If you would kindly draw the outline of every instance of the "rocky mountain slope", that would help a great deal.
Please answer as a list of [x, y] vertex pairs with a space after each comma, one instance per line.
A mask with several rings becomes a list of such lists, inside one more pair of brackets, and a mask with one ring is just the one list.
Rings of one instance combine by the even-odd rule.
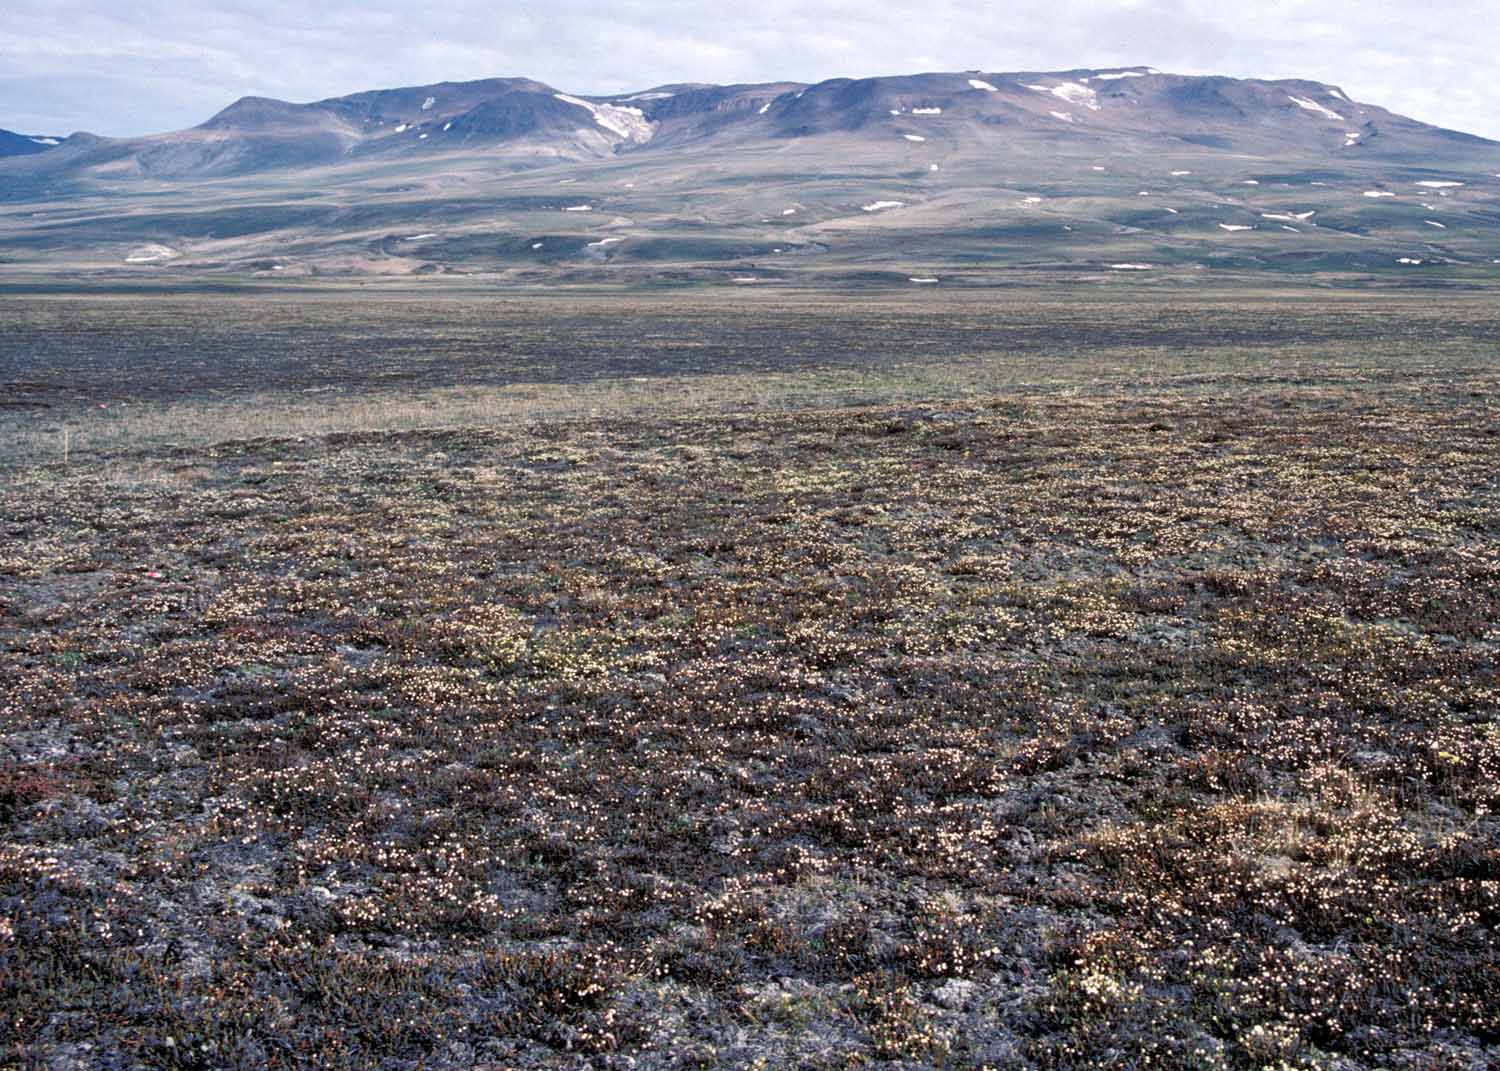
[[61, 144], [61, 139], [48, 136], [19, 134], [8, 130], [0, 129], [0, 158], [35, 155], [45, 152]]

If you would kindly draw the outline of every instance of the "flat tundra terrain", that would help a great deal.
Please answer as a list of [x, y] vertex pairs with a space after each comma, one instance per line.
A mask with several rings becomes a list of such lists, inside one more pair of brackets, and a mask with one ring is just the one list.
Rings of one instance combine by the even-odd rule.
[[387, 293], [0, 296], [0, 1068], [1141, 1068], [1480, 1071], [1500, 1065], [1500, 312], [1492, 293], [1195, 295], [1083, 291], [896, 297]]

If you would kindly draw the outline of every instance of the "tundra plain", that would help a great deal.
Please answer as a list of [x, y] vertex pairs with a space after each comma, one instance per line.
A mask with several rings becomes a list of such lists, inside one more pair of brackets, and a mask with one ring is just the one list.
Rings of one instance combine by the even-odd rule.
[[1487, 289], [1180, 291], [1122, 282], [960, 291], [487, 291], [431, 282], [312, 289], [8, 290], [0, 309], [0, 1066], [23, 1068], [1177, 1068], [1477, 1071], [1500, 1062], [1500, 307]]

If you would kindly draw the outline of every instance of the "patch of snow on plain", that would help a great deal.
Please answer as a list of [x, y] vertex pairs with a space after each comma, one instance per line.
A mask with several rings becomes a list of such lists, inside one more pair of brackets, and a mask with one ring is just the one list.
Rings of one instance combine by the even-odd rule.
[[991, 92], [999, 92], [998, 88], [992, 84], [978, 79], [969, 79], [968, 82], [971, 88]]
[[890, 109], [889, 114], [893, 116], [898, 116], [902, 114], [902, 111], [899, 109]]
[[1171, 214], [1179, 214], [1179, 211], [1173, 208], [1168, 207], [1163, 210]]
[[1024, 204], [1038, 204], [1043, 203], [1043, 198], [1036, 196], [1028, 196], [1021, 202]]
[[1435, 228], [1442, 229], [1447, 229], [1446, 225], [1440, 222], [1431, 220], [1424, 220], [1424, 223]]
[[796, 208], [787, 208], [782, 211], [781, 216], [787, 216], [794, 215], [798, 212]]
[[132, 250], [125, 259], [126, 264], [134, 264], [153, 263], [173, 259], [180, 255], [175, 249], [164, 245], [152, 243]]
[[1150, 264], [1128, 263], [1120, 263], [1110, 265], [1111, 270], [1128, 271], [1134, 271], [1153, 270], [1154, 266]]
[[1299, 229], [1288, 225], [1283, 224], [1281, 229], [1295, 233], [1302, 233]]
[[1091, 170], [1098, 172], [1102, 172], [1106, 170], [1106, 168], [1102, 166], [1098, 165], [1092, 165]]
[[734, 277], [731, 281], [737, 284], [750, 284], [757, 283], [761, 280], [756, 277]]
[[1139, 191], [1137, 195], [1141, 197], [1146, 197], [1151, 196], [1150, 191]]
[[589, 111], [598, 125], [625, 140], [641, 143], [651, 140], [655, 132], [655, 124], [645, 118], [644, 113], [638, 108], [607, 104], [597, 105], [569, 95], [558, 93], [555, 98], [580, 107]]
[[531, 250], [540, 250], [543, 246], [544, 243], [540, 242], [531, 244]]
[[915, 108], [911, 111], [913, 115], [922, 115], [926, 116], [937, 115], [941, 115], [943, 110], [941, 107], [926, 107], [922, 108]]
[[1361, 195], [1367, 198], [1387, 198], [1397, 196], [1393, 193], [1388, 191], [1377, 191], [1366, 191]]
[[435, 233], [424, 233], [418, 235], [407, 237], [402, 241], [412, 242], [438, 237]]
[[1252, 180], [1243, 180], [1242, 184], [1256, 186], [1260, 184], [1258, 180], [1250, 179]]
[[423, 133], [419, 135], [419, 140], [424, 140], [431, 136], [427, 133]]
[[588, 243], [588, 248], [599, 248], [625, 241], [624, 237], [608, 237], [595, 242]]
[[913, 142], [925, 142], [926, 138], [922, 136], [907, 133], [902, 135], [904, 139]]
[[1426, 180], [1417, 182], [1416, 185], [1427, 188], [1436, 189], [1445, 189], [1461, 187], [1465, 185], [1463, 182], [1451, 181]]
[[575, 206], [569, 206], [564, 208], [563, 211], [568, 212], [589, 212], [593, 211], [593, 206], [589, 205], [577, 205]]
[[900, 201], [886, 200], [881, 200], [862, 206], [862, 210], [866, 212], [874, 212], [886, 209], [904, 207], [905, 203]]
[[429, 96], [425, 100], [421, 107], [422, 111], [430, 110], [436, 103], [436, 97]]
[[1402, 257], [1398, 259], [1398, 263], [1409, 265], [1419, 265], [1423, 263], [1422, 259]]
[[1076, 122], [1075, 117], [1068, 113], [1058, 112], [1055, 111], [1048, 113], [1053, 117], [1061, 121], [1072, 123]]
[[1327, 118], [1339, 121], [1345, 121], [1343, 116], [1308, 98], [1289, 96], [1289, 100], [1302, 109], [1315, 113]]
[[448, 122], [442, 128], [443, 132], [449, 131], [453, 125], [453, 122]]
[[933, 163], [929, 165], [929, 171], [936, 172], [940, 170], [940, 165]]
[[1232, 232], [1243, 231], [1247, 231], [1255, 228], [1251, 225], [1239, 225], [1220, 223], [1217, 225], [1222, 229]]
[[1194, 172], [1187, 170], [1175, 170], [1170, 172], [1171, 177], [1180, 177], [1192, 175]]
[[909, 282], [916, 284], [935, 284], [939, 282], [939, 279], [935, 277], [909, 277]]
[[405, 132], [409, 128], [408, 124], [403, 123], [397, 126], [394, 131], [397, 134]]

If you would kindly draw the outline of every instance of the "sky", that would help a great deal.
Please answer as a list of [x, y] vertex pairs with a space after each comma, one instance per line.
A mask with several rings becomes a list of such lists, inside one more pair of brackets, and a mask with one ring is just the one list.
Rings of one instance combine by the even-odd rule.
[[605, 95], [675, 82], [816, 81], [831, 77], [967, 70], [1002, 72], [1148, 64], [1172, 73], [1310, 79], [1338, 85], [1351, 97], [1429, 122], [1500, 139], [1500, 119], [1484, 75], [1500, 52], [1500, 19], [1493, 0], [1064, 0], [1001, 2], [994, 0], [767, 0], [738, 4], [645, 0], [447, 0], [435, 5], [368, 0], [7, 0], [0, 22], [0, 127], [34, 135], [65, 135], [80, 129], [113, 137], [161, 132], [195, 125], [245, 94], [304, 102], [364, 90], [498, 76], [526, 76], [572, 93]]

